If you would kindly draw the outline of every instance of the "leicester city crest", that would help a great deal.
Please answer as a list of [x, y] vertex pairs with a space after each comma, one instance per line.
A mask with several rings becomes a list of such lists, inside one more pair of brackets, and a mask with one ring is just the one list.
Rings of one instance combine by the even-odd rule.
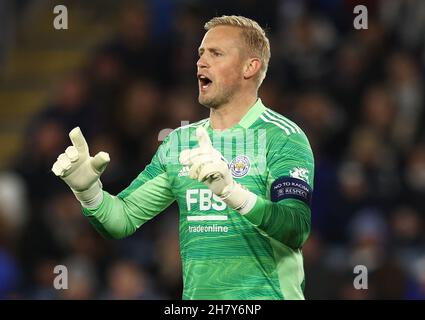
[[244, 155], [240, 155], [240, 156], [235, 157], [230, 164], [230, 167], [232, 174], [233, 177], [238, 178], [244, 177], [248, 172], [250, 168], [250, 161], [248, 157]]

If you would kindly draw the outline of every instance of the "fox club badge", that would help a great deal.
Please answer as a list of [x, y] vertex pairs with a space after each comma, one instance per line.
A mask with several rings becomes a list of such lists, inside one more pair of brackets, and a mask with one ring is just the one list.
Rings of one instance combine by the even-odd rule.
[[241, 155], [236, 157], [231, 161], [230, 166], [231, 171], [233, 177], [238, 178], [244, 177], [248, 172], [250, 168], [250, 161], [248, 157], [244, 155]]

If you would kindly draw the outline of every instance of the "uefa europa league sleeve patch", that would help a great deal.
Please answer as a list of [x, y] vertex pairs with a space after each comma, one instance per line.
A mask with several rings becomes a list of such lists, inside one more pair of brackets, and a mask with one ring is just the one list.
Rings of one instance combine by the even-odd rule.
[[300, 179], [291, 177], [280, 177], [273, 182], [271, 186], [271, 201], [276, 202], [280, 201], [284, 199], [294, 199], [301, 200], [309, 206], [311, 205], [312, 192], [312, 188], [308, 184], [308, 183]]

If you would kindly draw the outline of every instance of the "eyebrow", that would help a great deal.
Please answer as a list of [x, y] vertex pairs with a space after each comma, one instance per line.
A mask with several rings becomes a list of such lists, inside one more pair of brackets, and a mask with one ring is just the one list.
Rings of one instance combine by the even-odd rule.
[[215, 47], [208, 48], [206, 49], [202, 47], [201, 46], [198, 50], [198, 54], [201, 54], [206, 50], [210, 52], [222, 52], [224, 51], [219, 48]]

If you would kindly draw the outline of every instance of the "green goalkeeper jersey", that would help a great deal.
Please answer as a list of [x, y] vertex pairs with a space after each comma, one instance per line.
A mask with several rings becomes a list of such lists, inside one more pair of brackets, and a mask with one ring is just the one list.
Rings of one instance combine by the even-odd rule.
[[[302, 252], [302, 246], [309, 234], [311, 225], [310, 204], [313, 186], [314, 160], [307, 137], [295, 123], [264, 106], [259, 98], [237, 125], [224, 131], [213, 131], [208, 119], [176, 129], [167, 136], [150, 163], [128, 187], [116, 196], [111, 195], [105, 191], [102, 203], [95, 209], [83, 209], [84, 213], [99, 232], [107, 237], [117, 239], [131, 235], [136, 229], [168, 207], [173, 201], [177, 201], [180, 210], [179, 227], [184, 289], [182, 299], [303, 299], [304, 276]], [[202, 183], [188, 177], [188, 168], [179, 164], [179, 154], [183, 149], [198, 147], [195, 131], [198, 126], [204, 126], [209, 134], [214, 147], [221, 152], [228, 164], [236, 181], [258, 196], [254, 206], [245, 216], [230, 208]]]

